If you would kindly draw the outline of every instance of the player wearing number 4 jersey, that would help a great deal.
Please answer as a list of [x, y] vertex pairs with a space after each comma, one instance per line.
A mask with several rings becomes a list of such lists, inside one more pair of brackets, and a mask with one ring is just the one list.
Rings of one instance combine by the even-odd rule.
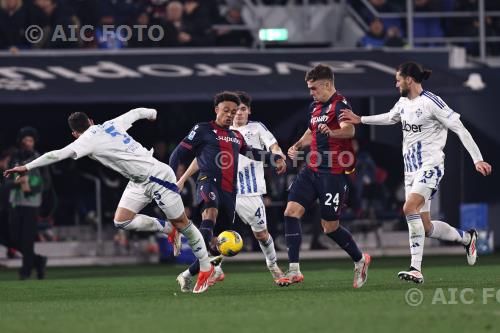
[[[192, 292], [197, 293], [204, 292], [209, 286], [208, 281], [215, 271], [213, 266], [209, 261], [208, 254], [200, 231], [186, 217], [182, 200], [177, 187], [175, 174], [170, 167], [152, 157], [153, 150], [149, 151], [131, 137], [127, 132], [134, 122], [140, 119], [148, 119], [152, 121], [156, 119], [157, 111], [153, 109], [139, 108], [130, 111], [101, 125], [94, 125], [93, 121], [84, 113], [79, 112], [71, 114], [68, 119], [69, 125], [76, 140], [62, 149], [48, 152], [24, 166], [19, 166], [4, 172], [5, 176], [15, 173], [23, 174], [29, 170], [55, 163], [68, 158], [78, 159], [87, 156], [116, 171], [126, 177], [129, 181], [116, 210], [114, 221], [116, 227], [127, 230], [161, 232], [169, 235], [169, 239], [174, 243], [174, 251], [178, 254], [180, 247], [180, 237], [179, 232], [186, 237], [195, 255], [200, 260], [201, 273]], [[158, 219], [144, 215], [138, 213], [154, 199], [169, 221]]]
[[486, 176], [491, 173], [491, 167], [488, 163], [484, 162], [478, 147], [460, 120], [460, 115], [453, 111], [441, 98], [422, 88], [421, 82], [429, 78], [431, 70], [423, 70], [422, 65], [412, 62], [408, 62], [399, 66], [396, 75], [396, 87], [400, 90], [401, 97], [390, 112], [378, 115], [360, 117], [348, 110], [344, 110], [341, 119], [352, 124], [387, 125], [401, 122], [403, 133], [403, 151], [405, 178], [406, 201], [404, 205], [404, 211], [408, 222], [411, 258], [411, 265], [409, 270], [399, 272], [399, 278], [417, 283], [423, 283], [424, 279], [421, 271], [421, 265], [425, 236], [432, 238], [459, 243], [465, 246], [468, 264], [474, 265], [477, 257], [476, 246], [477, 234], [476, 230], [463, 231], [452, 227], [443, 221], [431, 221], [430, 214], [430, 205], [432, 197], [437, 190], [444, 173], [444, 155], [443, 151], [449, 129], [456, 133], [471, 156], [477, 171]]
[[[243, 222], [250, 226], [265, 256], [267, 266], [275, 282], [284, 275], [278, 265], [274, 243], [272, 236], [268, 232], [265, 206], [262, 197], [266, 192], [266, 185], [264, 177], [264, 166], [262, 162], [252, 160], [240, 154], [239, 157], [237, 187], [236, 212]], [[236, 92], [241, 100], [240, 104], [231, 128], [240, 132], [243, 136], [249, 146], [273, 152], [274, 154], [283, 155], [282, 151], [272, 133], [261, 123], [248, 120], [251, 113], [251, 98], [246, 92]]]
[[307, 72], [305, 80], [314, 100], [310, 107], [310, 122], [309, 127], [299, 141], [289, 149], [288, 153], [291, 159], [297, 159], [298, 151], [310, 146], [310, 153], [306, 160], [307, 166], [303, 168], [291, 186], [288, 198], [288, 202], [285, 212], [285, 236], [288, 249], [289, 265], [289, 270], [284, 277], [278, 280], [278, 285], [285, 286], [303, 281], [304, 277], [300, 271], [299, 264], [299, 253], [301, 241], [301, 230], [299, 221], [305, 211], [315, 200], [319, 199], [321, 210], [321, 222], [325, 234], [347, 252], [354, 262], [354, 277], [353, 288], [361, 288], [367, 280], [367, 272], [371, 259], [369, 255], [361, 252], [349, 231], [341, 225], [339, 220], [348, 192], [347, 174], [354, 172], [355, 158], [352, 146], [352, 139], [354, 135], [354, 126], [339, 120], [340, 109], [350, 108], [345, 98], [335, 90], [333, 73], [330, 67], [319, 64]]

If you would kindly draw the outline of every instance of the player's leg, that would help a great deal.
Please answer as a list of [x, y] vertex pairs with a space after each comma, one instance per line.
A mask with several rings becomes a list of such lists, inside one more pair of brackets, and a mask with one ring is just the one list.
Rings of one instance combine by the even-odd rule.
[[474, 265], [477, 259], [476, 243], [477, 237], [477, 231], [473, 229], [465, 231], [455, 228], [445, 222], [437, 220], [431, 220], [430, 211], [430, 199], [424, 205], [420, 213], [424, 226], [427, 237], [444, 241], [459, 243], [463, 245], [466, 251], [467, 259], [469, 265]]
[[172, 224], [166, 221], [141, 214], [138, 214], [145, 206], [151, 202], [151, 198], [146, 195], [144, 187], [130, 181], [121, 198], [114, 216], [114, 224], [118, 229], [149, 232], [161, 232], [167, 234], [171, 233], [173, 229]]
[[285, 237], [288, 253], [289, 265], [289, 269], [284, 278], [278, 280], [278, 284], [286, 286], [292, 283], [302, 282], [304, 278], [300, 270], [299, 259], [299, 255], [302, 238], [302, 233], [300, 221], [305, 212], [305, 207], [309, 207], [317, 197], [317, 193], [314, 187], [314, 173], [306, 167], [301, 170], [289, 189], [288, 202], [284, 213], [285, 233]]
[[[202, 233], [186, 216], [183, 201], [175, 184], [176, 178], [172, 169], [167, 165], [163, 165], [155, 172], [154, 177], [150, 177], [150, 181], [148, 184], [147, 193], [150, 194], [160, 208], [178, 232], [188, 239], [188, 243], [197, 259], [199, 275], [196, 283], [193, 289], [193, 293], [200, 293], [205, 291], [209, 286], [209, 279], [214, 273], [214, 269], [209, 260], [207, 248], [204, 242]], [[190, 286], [188, 282], [188, 285], [181, 285], [181, 291], [190, 291]]]
[[316, 181], [316, 186], [319, 191], [319, 197], [323, 231], [328, 237], [334, 241], [350, 256], [354, 263], [354, 280], [353, 284], [354, 288], [360, 288], [366, 282], [368, 267], [371, 261], [371, 257], [367, 254], [363, 254], [357, 245], [351, 234], [344, 226], [340, 225], [339, 218], [348, 196], [348, 189], [347, 176], [343, 174], [325, 174], [319, 176]]
[[[216, 254], [212, 248], [211, 243], [212, 245], [213, 232], [217, 218], [220, 199], [220, 194], [215, 183], [212, 182], [208, 179], [201, 181], [197, 184], [197, 202], [200, 206], [202, 211], [202, 221], [200, 225], [200, 231], [207, 249], [211, 253]], [[179, 275], [178, 280], [182, 278], [187, 280], [191, 279], [199, 273], [200, 269], [200, 264], [198, 260], [195, 260], [189, 267], [188, 269], [184, 271]]]
[[267, 221], [265, 207], [261, 196], [238, 196], [236, 202], [236, 212], [244, 223], [250, 226], [254, 235], [257, 240], [266, 260], [266, 264], [274, 279], [276, 281], [283, 276], [283, 274], [277, 263], [277, 258], [273, 239], [267, 229]]
[[421, 270], [421, 266], [425, 240], [425, 231], [422, 219], [419, 213], [425, 202], [425, 197], [430, 197], [432, 190], [424, 186], [420, 186], [417, 184], [407, 189], [407, 198], [403, 208], [408, 225], [411, 260], [410, 269], [407, 271], [402, 271], [398, 273], [398, 278], [405, 280], [412, 281], [416, 283], [423, 283], [424, 279]]

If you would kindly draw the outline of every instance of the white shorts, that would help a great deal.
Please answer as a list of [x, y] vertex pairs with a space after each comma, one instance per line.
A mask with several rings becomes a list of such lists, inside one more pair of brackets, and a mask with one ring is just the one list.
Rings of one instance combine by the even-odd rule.
[[267, 229], [267, 223], [265, 207], [261, 196], [244, 196], [238, 195], [236, 201], [236, 212], [243, 222], [251, 227], [252, 231], [257, 232], [263, 231]]
[[421, 212], [430, 212], [431, 201], [433, 196], [437, 191], [441, 180], [444, 175], [444, 163], [439, 166], [431, 167], [424, 167], [416, 172], [410, 173], [405, 173], [405, 191], [406, 199], [408, 199], [410, 193], [414, 193], [419, 194], [423, 196], [425, 200], [424, 204], [420, 211]]
[[167, 165], [158, 161], [147, 180], [141, 183], [129, 182], [122, 196], [118, 206], [132, 211], [138, 213], [154, 199], [159, 208], [163, 211], [167, 219], [175, 219], [180, 217], [184, 212], [184, 206], [180, 195], [176, 186], [176, 177], [172, 169]]

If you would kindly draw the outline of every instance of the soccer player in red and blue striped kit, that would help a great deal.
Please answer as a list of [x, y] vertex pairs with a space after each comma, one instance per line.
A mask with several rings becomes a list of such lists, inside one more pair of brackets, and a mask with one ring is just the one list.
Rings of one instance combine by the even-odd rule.
[[309, 127], [299, 141], [289, 149], [288, 154], [290, 158], [297, 159], [300, 151], [309, 146], [311, 152], [306, 157], [306, 165], [300, 172], [290, 188], [287, 206], [285, 212], [285, 237], [288, 250], [289, 264], [289, 270], [277, 283], [282, 286], [303, 282], [304, 277], [299, 268], [299, 252], [301, 241], [301, 235], [300, 218], [304, 215], [305, 209], [312, 205], [315, 200], [319, 199], [321, 210], [321, 223], [325, 234], [347, 252], [355, 263], [353, 288], [359, 288], [366, 282], [368, 269], [371, 259], [369, 255], [361, 252], [349, 231], [340, 225], [339, 221], [342, 209], [347, 197], [348, 189], [347, 175], [355, 171], [355, 157], [352, 145], [355, 130], [353, 125], [339, 120], [342, 109], [351, 109], [345, 98], [335, 90], [333, 70], [328, 66], [319, 64], [307, 72], [305, 80], [314, 100], [309, 109], [311, 117]]
[[[213, 231], [219, 212], [224, 211], [228, 220], [233, 221], [235, 214], [236, 190], [239, 153], [252, 159], [262, 161], [269, 165], [275, 163], [278, 174], [284, 173], [286, 169], [286, 164], [283, 156], [275, 154], [248, 146], [240, 132], [230, 129], [239, 106], [240, 102], [239, 96], [231, 92], [221, 92], [214, 97], [214, 104], [216, 119], [210, 122], [198, 123], [175, 149], [169, 163], [175, 171], [181, 159], [190, 161], [195, 157], [200, 172], [197, 181], [197, 204], [201, 205], [202, 217], [200, 228], [208, 250], [213, 237]], [[183, 292], [189, 292], [192, 279], [199, 271], [199, 264], [196, 260], [187, 270], [179, 275], [177, 279]], [[190, 176], [194, 169], [191, 165], [182, 177]], [[213, 283], [218, 281], [209, 281]]]

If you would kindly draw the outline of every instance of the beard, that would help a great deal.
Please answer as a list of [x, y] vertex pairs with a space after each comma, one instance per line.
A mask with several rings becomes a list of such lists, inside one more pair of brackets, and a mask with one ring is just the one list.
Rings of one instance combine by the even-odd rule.
[[404, 88], [400, 90], [400, 93], [401, 97], [407, 97], [409, 93], [409, 89], [408, 88]]

